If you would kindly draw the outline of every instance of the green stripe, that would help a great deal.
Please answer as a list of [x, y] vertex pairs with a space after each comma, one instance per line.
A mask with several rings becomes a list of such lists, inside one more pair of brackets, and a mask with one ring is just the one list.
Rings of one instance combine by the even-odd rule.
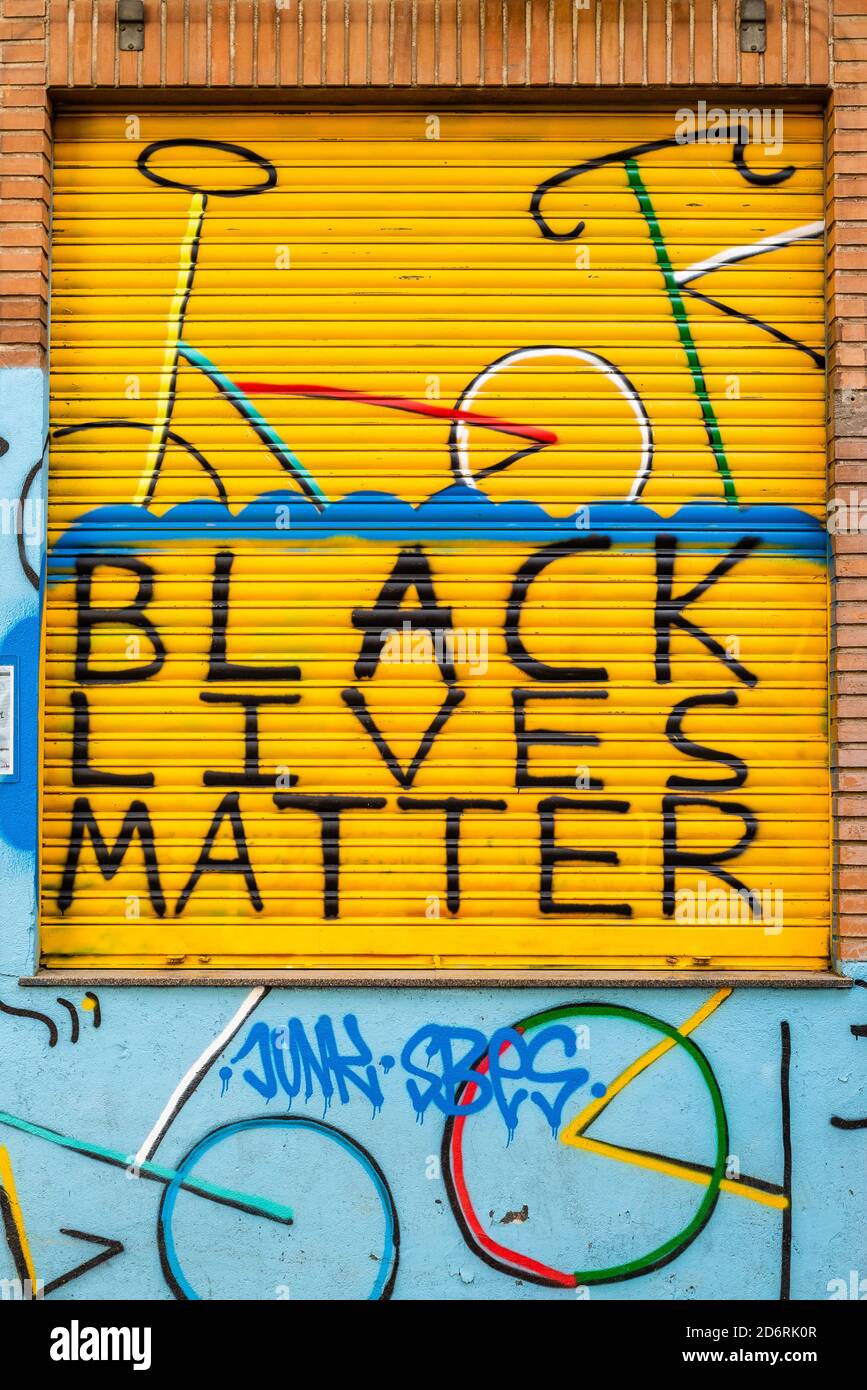
[[630, 186], [635, 194], [648, 227], [682, 346], [685, 352], [708, 438], [723, 485], [726, 502], [737, 505], [738, 499], [726, 456], [720, 430], [707, 388], [698, 352], [693, 339], [687, 314], [667, 249], [653, 206], [634, 159], [628, 159], [624, 162]]

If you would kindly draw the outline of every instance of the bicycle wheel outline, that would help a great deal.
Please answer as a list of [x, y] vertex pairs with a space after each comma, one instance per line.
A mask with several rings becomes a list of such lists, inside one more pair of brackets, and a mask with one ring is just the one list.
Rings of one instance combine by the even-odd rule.
[[[706, 1085], [712, 1101], [716, 1135], [716, 1154], [706, 1193], [689, 1222], [676, 1235], [642, 1257], [599, 1270], [582, 1270], [566, 1273], [497, 1244], [487, 1236], [473, 1208], [462, 1174], [463, 1158], [461, 1146], [467, 1115], [449, 1115], [445, 1121], [441, 1151], [441, 1168], [452, 1210], [464, 1241], [476, 1256], [495, 1270], [540, 1285], [559, 1288], [619, 1282], [648, 1274], [672, 1262], [695, 1240], [708, 1223], [716, 1207], [728, 1157], [728, 1122], [719, 1084], [707, 1058], [692, 1038], [679, 1032], [677, 1026], [628, 1006], [585, 1002], [555, 1007], [529, 1016], [512, 1025], [516, 1031], [526, 1032], [553, 1021], [581, 1016], [618, 1018], [641, 1024], [671, 1039], [691, 1057]], [[468, 1068], [481, 1074], [487, 1059], [487, 1048]], [[463, 1082], [455, 1091], [455, 1105], [459, 1104], [464, 1093], [473, 1082]]]
[[[569, 345], [537, 344], [511, 349], [480, 370], [464, 388], [456, 399], [456, 410], [472, 408], [477, 392], [501, 370], [513, 364], [559, 355], [572, 358], [598, 371], [613, 384], [632, 412], [640, 436], [640, 457], [627, 500], [633, 502], [639, 499], [651, 475], [655, 449], [652, 423], [643, 399], [631, 379], [607, 357], [590, 349]], [[506, 469], [523, 458], [530, 457], [547, 445], [535, 443], [473, 473], [469, 461], [467, 424], [456, 421], [451, 424], [447, 446], [451, 471], [456, 481], [481, 491], [480, 484], [487, 477]]]
[[176, 1175], [164, 1190], [160, 1203], [157, 1224], [157, 1244], [163, 1275], [175, 1298], [180, 1301], [204, 1301], [185, 1277], [173, 1241], [171, 1225], [176, 1199], [183, 1181], [200, 1158], [224, 1139], [251, 1129], [268, 1128], [307, 1129], [333, 1141], [360, 1164], [375, 1186], [385, 1220], [385, 1233], [381, 1265], [367, 1301], [388, 1301], [392, 1296], [398, 1268], [400, 1251], [400, 1227], [395, 1201], [387, 1180], [380, 1166], [367, 1149], [343, 1130], [322, 1120], [300, 1115], [261, 1115], [228, 1122], [213, 1128], [194, 1144], [177, 1166]]

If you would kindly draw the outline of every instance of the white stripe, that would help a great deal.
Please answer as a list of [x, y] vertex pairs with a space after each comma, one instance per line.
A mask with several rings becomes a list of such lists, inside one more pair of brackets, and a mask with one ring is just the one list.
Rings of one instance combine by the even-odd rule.
[[151, 1159], [174, 1119], [176, 1111], [185, 1091], [198, 1072], [202, 1072], [223, 1049], [254, 1010], [268, 991], [267, 987], [260, 986], [253, 989], [224, 1029], [206, 1048], [191, 1066], [176, 1087], [154, 1126], [144, 1141], [135, 1157], [133, 1166], [139, 1166]]
[[689, 267], [675, 272], [674, 279], [679, 284], [685, 284], [722, 266], [738, 262], [802, 240], [812, 239], [821, 235], [825, 228], [822, 220], [791, 229], [744, 246], [731, 247]]

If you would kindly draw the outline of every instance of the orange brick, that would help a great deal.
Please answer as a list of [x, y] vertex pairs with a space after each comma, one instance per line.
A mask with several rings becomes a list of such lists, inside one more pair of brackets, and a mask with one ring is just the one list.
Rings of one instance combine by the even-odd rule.
[[693, 81], [693, 57], [689, 24], [689, 0], [670, 0], [671, 29], [670, 34], [671, 61], [670, 76], [671, 85], [687, 85]]
[[[439, 43], [436, 82], [438, 86], [453, 85], [457, 79], [457, 0], [440, 0], [439, 13]], [[522, 50], [525, 68], [529, 66], [529, 54], [527, 50], [527, 36], [530, 31], [525, 22], [526, 16], [525, 6], [519, 3], [515, 7], [516, 22], [514, 31], [522, 34]], [[387, 7], [385, 0], [375, 0], [374, 9], [384, 14]], [[376, 81], [376, 66], [374, 63], [373, 80]], [[521, 82], [525, 75], [522, 67]]]
[[520, 0], [516, 3], [512, 2], [504, 7], [505, 23], [505, 64], [506, 80], [509, 85], [526, 86], [528, 76], [528, 58], [526, 38], [526, 6]]
[[838, 857], [840, 865], [867, 865], [867, 843], [848, 842], [838, 846]]
[[173, 8], [167, 14], [165, 49], [163, 59], [164, 79], [167, 86], [173, 87], [183, 85], [185, 61], [185, 38], [183, 16], [180, 10]]
[[231, 58], [230, 11], [228, 4], [211, 9], [211, 30], [208, 73], [208, 82], [214, 86], [225, 86], [231, 84], [233, 71]]
[[41, 223], [47, 227], [48, 223], [47, 205], [43, 202], [27, 201], [15, 201], [9, 200], [4, 203], [3, 208], [4, 220], [8, 222], [16, 222]]
[[[47, 112], [46, 94], [44, 85], [33, 84], [29, 86], [5, 86], [0, 89], [0, 128], [12, 128], [6, 125], [6, 119], [16, 112], [24, 113], [19, 121], [20, 127], [38, 121], [33, 110]], [[5, 77], [5, 72], [0, 75]]]
[[864, 554], [838, 557], [835, 562], [837, 576], [867, 576], [867, 552]]
[[659, 85], [666, 81], [666, 7], [665, 0], [648, 0], [647, 11], [647, 34], [646, 51], [642, 55], [648, 83], [652, 85]]
[[837, 876], [838, 887], [843, 893], [850, 894], [856, 891], [863, 891], [867, 886], [867, 867], [848, 866], [839, 869]]
[[[326, 33], [327, 37], [324, 82], [330, 86], [341, 86], [344, 81], [345, 45], [343, 0], [325, 0]], [[410, 44], [411, 6], [401, 5], [397, 7], [397, 28], [395, 38], [395, 62], [396, 68], [395, 81], [403, 85], [408, 85], [410, 80]], [[264, 81], [260, 73], [259, 82]]]
[[822, 85], [828, 83], [830, 70], [829, 25], [827, 5], [812, 0], [809, 8], [810, 26], [809, 64], [808, 80], [813, 84]]
[[[277, 17], [279, 29], [278, 79], [281, 85], [292, 87], [299, 83], [301, 74], [299, 36], [299, 17], [301, 12], [296, 8], [295, 12], [289, 9], [280, 11]], [[361, 71], [357, 78], [359, 84], [364, 82], [365, 42], [363, 29], [357, 28], [355, 32], [356, 42], [356, 53], [361, 57]], [[365, 0], [353, 0], [360, 20], [366, 10]]]
[[21, 367], [44, 366], [45, 362], [44, 342], [42, 347], [19, 344], [5, 345], [0, 345], [0, 367]]
[[44, 21], [37, 19], [32, 20], [20, 19], [6, 19], [0, 18], [0, 42], [10, 39], [15, 40], [28, 40], [43, 37], [45, 30]]
[[45, 0], [3, 0], [3, 17], [10, 19], [18, 17], [28, 18], [33, 17], [43, 17], [45, 10]]
[[5, 86], [11, 89], [17, 88], [24, 88], [44, 85], [45, 77], [43, 63], [23, 64], [4, 64], [2, 71], [2, 79]]
[[577, 62], [577, 83], [582, 86], [594, 86], [597, 79], [596, 38], [597, 32], [597, 22], [599, 22], [601, 40], [601, 11], [597, 12], [592, 4], [587, 8], [582, 8], [576, 12], [577, 19], [576, 34]]
[[[0, 250], [0, 272], [5, 278], [26, 272], [38, 274], [41, 280], [47, 282], [47, 257], [41, 249], [36, 247], [22, 248], [3, 246]], [[44, 285], [28, 287], [37, 290], [41, 293]]]
[[0, 143], [0, 174], [4, 177], [19, 178], [25, 176], [38, 176], [43, 182], [47, 183], [49, 172], [49, 161], [45, 156], [39, 153], [19, 153], [9, 150], [4, 143]]
[[859, 962], [867, 959], [867, 942], [860, 942], [856, 940], [842, 939], [840, 945], [840, 960], [843, 961]]
[[188, 0], [188, 11], [189, 19], [186, 40], [185, 59], [186, 65], [185, 82], [191, 86], [204, 86], [207, 79], [208, 52], [207, 35], [207, 0]]
[[15, 319], [26, 321], [33, 319], [40, 320], [44, 314], [44, 302], [40, 297], [32, 295], [28, 296], [2, 295], [0, 299], [0, 317], [6, 320]]
[[[303, 21], [301, 33], [301, 55], [302, 79], [305, 85], [318, 86], [323, 81], [322, 65], [321, 13], [318, 0], [311, 0], [300, 7], [299, 12]], [[384, 36], [381, 56], [382, 72], [380, 80], [387, 81], [387, 56], [388, 39]], [[387, 17], [386, 7], [380, 3], [381, 23], [384, 34]]]
[[0, 177], [0, 199], [23, 199], [47, 202], [48, 198], [47, 180], [43, 177]]
[[548, 14], [547, 4], [539, 5], [529, 5], [529, 26], [525, 23], [525, 34], [529, 33], [529, 51], [528, 74], [530, 83], [535, 86], [546, 86], [552, 79], [551, 56], [549, 43]]
[[[253, 23], [253, 0], [235, 0], [234, 47], [233, 85], [248, 87], [253, 85], [254, 70]], [[318, 2], [314, 9], [319, 10]]]
[[48, 242], [48, 230], [46, 225], [13, 221], [0, 221], [0, 247], [43, 247], [47, 252]]
[[[277, 82], [277, 42], [276, 9], [274, 3], [260, 4], [257, 34], [257, 50], [256, 65], [257, 83], [261, 86], [274, 86]], [[342, 13], [342, 0], [339, 1]], [[341, 63], [341, 81], [342, 79], [342, 61]]]
[[0, 259], [0, 266], [4, 268], [3, 296], [9, 296], [15, 298], [22, 296], [35, 296], [44, 302], [47, 288], [47, 275], [38, 271], [25, 271], [5, 267], [4, 259]]
[[9, 345], [39, 345], [45, 341], [45, 331], [44, 324], [31, 316], [25, 321], [17, 321], [5, 322], [2, 312], [2, 300], [0, 300], [0, 342]]
[[45, 58], [45, 41], [25, 41], [5, 41], [0, 44], [0, 62], [13, 64], [22, 63], [33, 63], [44, 64]]
[[[462, 86], [473, 87], [478, 85], [481, 74], [480, 17], [481, 0], [463, 0], [460, 9], [461, 22], [459, 30], [460, 47], [459, 52], [459, 73]], [[405, 60], [399, 68], [397, 63], [398, 49], [396, 39], [396, 52], [395, 81], [400, 82], [399, 72], [409, 66]], [[546, 5], [545, 12], [546, 45], [549, 37], [548, 32], [549, 11]], [[397, 6], [397, 13], [399, 17], [402, 7], [405, 15], [408, 8]], [[404, 24], [404, 32], [409, 33], [408, 24]], [[553, 10], [550, 17], [553, 23]], [[398, 35], [402, 31], [398, 27]]]
[[698, 86], [705, 87], [713, 82], [714, 53], [713, 49], [712, 8], [699, 5], [695, 7], [695, 27], [693, 64], [694, 68], [694, 81]]
[[[141, 63], [142, 82], [145, 87], [159, 85], [161, 80], [162, 62], [162, 18], [160, 0], [145, 0], [144, 46]], [[109, 43], [107, 36], [107, 25], [112, 22], [112, 16], [106, 14], [104, 19], [100, 14], [100, 33], [98, 41], [96, 57], [97, 81], [101, 62], [106, 62], [110, 54], [113, 59], [114, 41]]]
[[68, 6], [65, 0], [49, 0], [48, 19], [49, 38], [48, 81], [53, 86], [64, 86], [68, 84], [70, 73], [70, 49], [68, 33]]
[[483, 81], [486, 86], [498, 86], [502, 85], [503, 69], [503, 33], [501, 0], [481, 0], [480, 9], [480, 40], [482, 49]]
[[834, 14], [832, 25], [835, 40], [835, 51], [842, 40], [859, 39], [867, 42], [867, 12], [859, 14], [852, 13]]

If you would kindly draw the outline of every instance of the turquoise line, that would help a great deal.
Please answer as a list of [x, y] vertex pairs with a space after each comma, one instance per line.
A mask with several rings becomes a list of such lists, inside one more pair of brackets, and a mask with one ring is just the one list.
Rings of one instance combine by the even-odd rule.
[[302, 463], [288, 448], [283, 440], [231, 378], [222, 373], [207, 356], [181, 339], [178, 344], [179, 355], [203, 373], [228, 397], [239, 412], [255, 429], [289, 471], [304, 480], [309, 494], [322, 504], [327, 506], [328, 498]]
[[110, 1162], [201, 1195], [243, 1204], [247, 1208], [286, 1224], [294, 1221], [293, 1209], [269, 1199], [220, 1187], [203, 1180], [190, 1181], [181, 1170], [163, 1167], [148, 1161], [136, 1164], [133, 1156], [96, 1144], [62, 1135], [0, 1110], [0, 1122], [27, 1134], [89, 1157], [106, 1160]]
[[708, 438], [723, 484], [726, 503], [738, 505], [737, 494], [724, 449], [722, 437], [709, 394], [697, 350], [692, 335], [687, 314], [663, 236], [650, 198], [634, 159], [628, 159], [624, 162], [630, 186], [635, 194], [649, 231], [682, 346], [686, 354], [696, 395], [699, 402]]

